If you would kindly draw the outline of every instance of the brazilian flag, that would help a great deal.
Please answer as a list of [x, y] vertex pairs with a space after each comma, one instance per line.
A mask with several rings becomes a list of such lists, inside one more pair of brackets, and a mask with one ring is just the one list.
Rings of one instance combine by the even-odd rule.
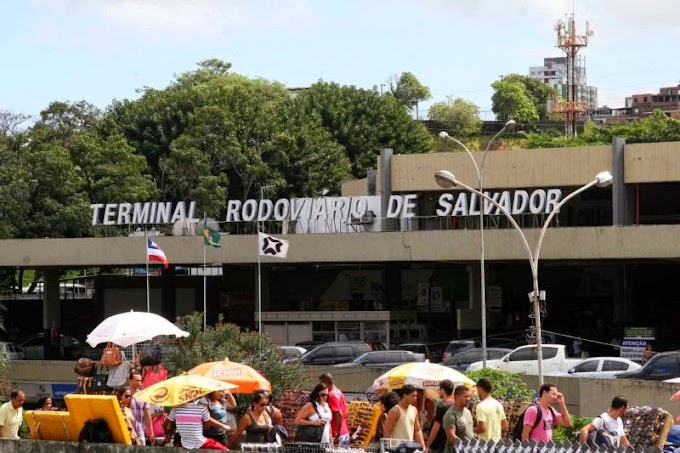
[[219, 242], [221, 238], [221, 234], [217, 231], [211, 228], [206, 226], [203, 233], [204, 239], [204, 245], [211, 246], [216, 248], [220, 248]]

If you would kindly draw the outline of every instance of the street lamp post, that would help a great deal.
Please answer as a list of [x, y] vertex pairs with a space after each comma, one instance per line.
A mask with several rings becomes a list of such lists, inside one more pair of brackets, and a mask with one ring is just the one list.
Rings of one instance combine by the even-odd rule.
[[[482, 342], [481, 340], [483, 366], [486, 367], [487, 361], [487, 332], [486, 309], [486, 291], [485, 268], [485, 254], [484, 231], [484, 203], [480, 198], [479, 220], [480, 240], [480, 301], [482, 334]], [[452, 137], [445, 131], [439, 132], [439, 137], [443, 139], [449, 139], [463, 148], [473, 164], [477, 174], [479, 191], [483, 193], [483, 172], [487, 154], [492, 144], [507, 128], [511, 128], [515, 125], [515, 121], [511, 119], [507, 121], [501, 130], [493, 136], [493, 137], [488, 143], [483, 153], [481, 165], [478, 165], [471, 151], [460, 141]]]
[[506, 216], [511, 224], [517, 230], [528, 256], [533, 279], [533, 291], [532, 298], [535, 321], [538, 369], [539, 386], [543, 384], [543, 376], [542, 333], [540, 313], [540, 300], [538, 280], [538, 261], [543, 240], [548, 227], [551, 221], [565, 203], [582, 192], [594, 186], [602, 188], [611, 185], [613, 177], [609, 172], [605, 171], [597, 174], [593, 180], [576, 190], [560, 201], [550, 213], [543, 225], [533, 252], [531, 249], [524, 233], [510, 213], [498, 202], [484, 193], [457, 180], [452, 172], [445, 170], [440, 170], [435, 173], [436, 182], [443, 187], [452, 187], [459, 186], [468, 191], [476, 194], [480, 197], [491, 203]]

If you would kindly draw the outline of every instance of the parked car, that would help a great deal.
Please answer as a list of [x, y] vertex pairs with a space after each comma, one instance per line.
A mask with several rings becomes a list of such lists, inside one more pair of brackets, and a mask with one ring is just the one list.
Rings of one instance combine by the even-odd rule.
[[301, 358], [307, 351], [305, 348], [296, 346], [279, 346], [284, 356], [283, 363], [291, 363], [299, 361]]
[[370, 347], [367, 343], [358, 341], [351, 341], [347, 342], [328, 342], [318, 346], [304, 354], [301, 358], [302, 365], [330, 365], [349, 362], [363, 354], [371, 351]]
[[[487, 360], [487, 368], [532, 375], [538, 374], [537, 345], [528, 345], [519, 347], [509, 353], [501, 359], [491, 360]], [[571, 368], [581, 361], [581, 359], [571, 359], [567, 358], [566, 349], [566, 345], [556, 344], [546, 344], [542, 346], [542, 370], [544, 374], [559, 371], [565, 371]], [[483, 369], [483, 363], [480, 361], [470, 364], [467, 370], [471, 371]]]
[[335, 365], [337, 367], [347, 368], [350, 367], [360, 367], [362, 366], [374, 368], [392, 368], [406, 363], [423, 362], [425, 358], [424, 354], [413, 353], [409, 351], [389, 350], [377, 351], [368, 352], [358, 357], [351, 362]]
[[441, 358], [441, 348], [439, 351], [430, 344], [417, 342], [410, 343], [404, 343], [397, 346], [397, 350], [409, 351], [415, 353], [419, 354], [423, 354], [425, 358], [432, 362], [439, 362]]
[[649, 359], [647, 363], [636, 371], [626, 372], [616, 375], [615, 379], [628, 379], [651, 380], [663, 381], [680, 376], [680, 351], [672, 351], [674, 352], [659, 353]]
[[314, 340], [310, 340], [308, 341], [304, 341], [296, 343], [295, 346], [304, 348], [307, 352], [314, 348], [320, 345], [326, 343], [323, 341]]
[[12, 342], [0, 342], [0, 357], [10, 360], [19, 360], [24, 359], [24, 352], [21, 347]]
[[[442, 362], [445, 362], [457, 353], [467, 349], [475, 348], [477, 346], [474, 340], [451, 340], [446, 347], [442, 355]], [[481, 355], [480, 358], [481, 361]]]
[[549, 373], [552, 376], [572, 377], [595, 378], [601, 378], [610, 379], [623, 372], [635, 371], [641, 368], [641, 365], [628, 359], [617, 357], [596, 357], [585, 359], [568, 370], [564, 371]]
[[[442, 362], [442, 365], [450, 367], [458, 371], [462, 372], [466, 371], [468, 366], [472, 363], [480, 361], [483, 359], [482, 348], [470, 348], [457, 353], [444, 362]], [[491, 360], [500, 359], [511, 351], [511, 349], [505, 348], [486, 348], [486, 356], [487, 360]]]
[[[24, 352], [24, 358], [28, 360], [45, 360], [44, 341], [44, 333], [37, 333], [26, 337], [19, 341], [18, 345]], [[60, 334], [61, 342], [61, 352], [64, 359], [74, 360], [80, 358], [83, 353], [83, 345], [77, 338], [64, 334]]]

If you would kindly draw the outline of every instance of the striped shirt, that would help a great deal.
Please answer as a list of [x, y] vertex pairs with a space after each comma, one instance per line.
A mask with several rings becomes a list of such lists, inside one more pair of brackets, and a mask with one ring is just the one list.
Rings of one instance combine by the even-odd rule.
[[203, 423], [210, 419], [207, 406], [197, 404], [194, 402], [190, 402], [183, 405], [173, 408], [169, 414], [168, 419], [176, 423], [176, 431], [180, 434], [182, 446], [186, 449], [198, 449], [207, 441], [203, 434]]

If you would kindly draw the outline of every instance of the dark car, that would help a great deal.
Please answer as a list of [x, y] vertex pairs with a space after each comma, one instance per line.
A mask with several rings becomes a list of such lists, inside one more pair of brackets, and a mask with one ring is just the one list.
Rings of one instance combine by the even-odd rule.
[[351, 367], [358, 367], [362, 366], [376, 368], [392, 368], [406, 363], [421, 362], [425, 360], [424, 354], [417, 354], [409, 351], [389, 350], [383, 351], [374, 351], [363, 354], [350, 362], [337, 365], [335, 366], [344, 368]]
[[[24, 351], [24, 358], [28, 360], [41, 360], [45, 359], [44, 342], [45, 337], [43, 332], [27, 336], [18, 342], [18, 346]], [[60, 340], [59, 354], [65, 359], [77, 359], [82, 356], [84, 348], [82, 343], [77, 339], [69, 335], [60, 334]]]
[[348, 342], [328, 342], [318, 346], [304, 354], [301, 358], [302, 365], [330, 365], [349, 362], [361, 355], [367, 352], [371, 352], [371, 348], [367, 343], [358, 341], [352, 341]]
[[[442, 362], [442, 365], [450, 367], [463, 373], [471, 363], [481, 361], [483, 360], [482, 348], [470, 348], [457, 353], [444, 362]], [[487, 360], [500, 359], [508, 353], [512, 351], [512, 349], [504, 348], [486, 348], [486, 356]]]
[[427, 343], [413, 342], [408, 343], [404, 343], [397, 346], [397, 350], [409, 351], [418, 354], [423, 354], [425, 358], [434, 363], [441, 361], [441, 348], [437, 349], [436, 345]]
[[442, 355], [442, 362], [446, 362], [450, 358], [456, 354], [464, 350], [474, 348], [477, 346], [476, 342], [473, 340], [451, 340], [446, 347]]
[[617, 379], [625, 379], [654, 380], [661, 381], [680, 376], [680, 351], [674, 351], [672, 352], [660, 353], [654, 356], [641, 368], [635, 371], [620, 373], [613, 378]]

